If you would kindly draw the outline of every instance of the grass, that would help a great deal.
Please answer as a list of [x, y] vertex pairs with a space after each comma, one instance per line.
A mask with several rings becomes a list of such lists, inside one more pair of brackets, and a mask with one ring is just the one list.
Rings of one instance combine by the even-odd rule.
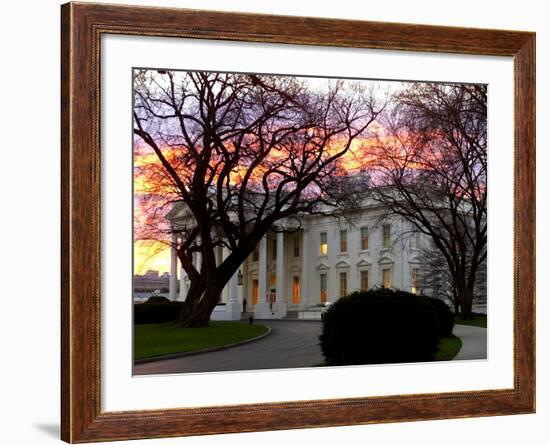
[[172, 323], [134, 325], [134, 359], [150, 358], [169, 354], [194, 351], [226, 345], [257, 337], [267, 332], [268, 328], [264, 325], [225, 321], [211, 321], [207, 328], [178, 328]]
[[460, 350], [462, 346], [462, 342], [460, 338], [456, 337], [455, 335], [451, 335], [451, 336], [441, 339], [439, 345], [439, 350], [436, 355], [436, 361], [444, 361], [451, 360], [457, 355]]
[[[459, 352], [462, 346], [462, 342], [460, 338], [452, 334], [451, 336], [441, 339], [439, 345], [439, 350], [436, 355], [435, 361], [445, 361], [452, 360]], [[316, 367], [327, 366], [325, 362], [314, 365]]]
[[484, 328], [487, 328], [487, 316], [486, 314], [474, 313], [473, 315], [473, 319], [469, 320], [462, 320], [458, 318], [455, 321], [456, 324], [464, 325], [473, 326]]

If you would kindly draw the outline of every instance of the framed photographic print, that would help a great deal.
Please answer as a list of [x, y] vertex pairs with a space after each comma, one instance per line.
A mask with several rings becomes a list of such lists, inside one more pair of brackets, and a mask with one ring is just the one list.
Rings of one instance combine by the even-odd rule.
[[145, 7], [71, 3], [62, 5], [62, 439], [70, 443], [525, 413], [535, 410], [535, 37], [533, 33]]

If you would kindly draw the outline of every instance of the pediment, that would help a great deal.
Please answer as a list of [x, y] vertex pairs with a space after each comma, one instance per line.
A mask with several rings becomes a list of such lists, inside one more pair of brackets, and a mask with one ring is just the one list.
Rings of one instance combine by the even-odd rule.
[[173, 222], [179, 222], [176, 220], [186, 220], [192, 218], [192, 213], [191, 213], [187, 204], [182, 201], [177, 201], [172, 204], [172, 208], [168, 211], [165, 217], [169, 220]]
[[370, 267], [371, 265], [372, 264], [368, 261], [362, 258], [356, 263], [357, 268], [358, 267]]
[[316, 270], [328, 270], [331, 268], [325, 263], [321, 263], [316, 266]]
[[335, 267], [339, 269], [345, 268], [349, 268], [350, 267], [350, 263], [348, 261], [344, 260], [341, 260], [336, 263]]
[[378, 260], [378, 264], [382, 265], [383, 264], [393, 264], [394, 262], [394, 261], [391, 257], [387, 256], [383, 256]]
[[421, 262], [421, 260], [419, 256], [417, 255], [415, 255], [409, 259], [409, 263], [416, 264], [420, 264]]

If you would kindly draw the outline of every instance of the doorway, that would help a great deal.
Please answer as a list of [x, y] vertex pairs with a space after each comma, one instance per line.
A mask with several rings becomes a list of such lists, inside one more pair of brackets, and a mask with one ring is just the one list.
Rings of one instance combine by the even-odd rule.
[[259, 280], [257, 279], [253, 279], [252, 282], [252, 293], [253, 303], [254, 305], [258, 304], [259, 298]]
[[295, 304], [299, 304], [300, 302], [300, 277], [298, 276], [293, 276], [293, 303]]

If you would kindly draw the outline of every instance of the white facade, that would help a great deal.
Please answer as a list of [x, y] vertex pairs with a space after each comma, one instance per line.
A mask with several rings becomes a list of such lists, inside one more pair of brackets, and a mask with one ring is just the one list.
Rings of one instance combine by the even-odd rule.
[[[414, 232], [412, 225], [401, 218], [384, 216], [380, 209], [372, 208], [361, 211], [351, 220], [338, 219], [334, 217], [304, 216], [299, 230], [277, 231], [269, 232], [261, 241], [257, 249], [243, 264], [223, 291], [221, 303], [212, 314], [212, 319], [240, 319], [243, 311], [243, 303], [246, 299], [246, 312], [254, 314], [255, 318], [282, 318], [337, 299], [355, 290], [383, 286], [419, 293], [418, 283], [420, 272], [420, 250], [426, 242], [424, 236]], [[180, 293], [176, 294], [175, 277], [171, 288], [170, 299], [183, 301], [190, 283], [180, 267]], [[225, 256], [226, 252], [220, 250], [220, 255]], [[173, 252], [173, 268], [176, 259]]]

